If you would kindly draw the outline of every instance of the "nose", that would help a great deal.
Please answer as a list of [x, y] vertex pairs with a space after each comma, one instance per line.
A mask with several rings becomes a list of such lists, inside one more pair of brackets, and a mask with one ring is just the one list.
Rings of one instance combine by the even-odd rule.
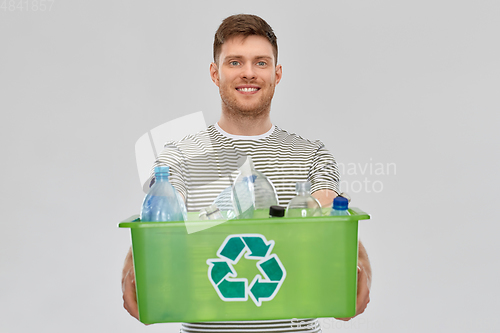
[[252, 80], [255, 79], [255, 72], [253, 67], [251, 63], [246, 63], [242, 68], [241, 73], [241, 77], [248, 80]]

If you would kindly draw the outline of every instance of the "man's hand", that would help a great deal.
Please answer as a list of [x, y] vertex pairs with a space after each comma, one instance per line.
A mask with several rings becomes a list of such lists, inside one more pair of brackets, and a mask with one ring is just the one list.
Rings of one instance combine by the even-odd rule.
[[371, 268], [366, 251], [364, 247], [360, 241], [359, 244], [358, 267], [358, 279], [357, 292], [356, 309], [356, 313], [354, 317], [346, 318], [335, 318], [340, 320], [347, 321], [364, 312], [370, 300], [369, 296], [371, 284]]
[[122, 289], [123, 295], [124, 307], [131, 315], [137, 319], [139, 319], [138, 306], [137, 307], [136, 293], [135, 276], [133, 264], [132, 253], [131, 249], [130, 249], [125, 260], [125, 262], [122, 274]]
[[[358, 283], [357, 290], [356, 313], [354, 317], [348, 318], [338, 318], [336, 319], [347, 321], [364, 312], [370, 300], [369, 296], [371, 284], [371, 268], [366, 250], [360, 241], [359, 243], [358, 260]], [[323, 190], [318, 190], [312, 194], [320, 203], [324, 207], [331, 207], [333, 200], [337, 195], [334, 191], [325, 189]]]

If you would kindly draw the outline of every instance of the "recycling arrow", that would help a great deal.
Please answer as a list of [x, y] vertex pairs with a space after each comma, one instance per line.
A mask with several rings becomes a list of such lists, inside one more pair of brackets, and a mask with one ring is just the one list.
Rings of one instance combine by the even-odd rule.
[[281, 280], [283, 276], [283, 272], [284, 272], [280, 262], [276, 255], [272, 255], [270, 258], [264, 261], [259, 262], [258, 265], [259, 266], [261, 271], [266, 275], [266, 277], [272, 281], [279, 281]]
[[213, 262], [213, 266], [211, 270], [211, 275], [212, 281], [213, 281], [217, 284], [222, 281], [227, 274], [232, 272], [232, 271], [227, 262], [223, 261], [218, 261], [220, 262]]
[[[263, 301], [270, 301], [276, 296], [286, 276], [286, 271], [276, 254], [270, 254], [275, 244], [273, 240], [267, 241], [264, 235], [257, 234], [238, 234], [227, 236], [217, 252], [218, 259], [208, 259], [207, 264], [209, 265], [208, 274], [209, 280], [214, 287], [222, 301], [247, 301], [250, 296], [256, 305], [260, 307]], [[240, 259], [244, 255], [246, 259], [257, 260], [256, 266], [262, 274], [262, 276], [257, 274], [249, 285], [247, 278], [237, 278], [237, 273], [233, 267]]]
[[243, 239], [246, 245], [247, 245], [251, 252], [248, 256], [255, 257], [265, 257], [269, 251], [271, 247], [271, 243], [267, 244], [266, 243], [261, 237], [243, 237]]
[[247, 281], [229, 281], [224, 279], [218, 286], [221, 293], [225, 298], [230, 299], [236, 300], [240, 299], [244, 299], [246, 300], [245, 290], [247, 286]]
[[237, 237], [228, 240], [225, 247], [220, 251], [220, 255], [223, 257], [227, 258], [231, 261], [233, 262], [237, 262], [238, 261], [240, 256], [244, 253], [241, 251], [245, 248], [245, 244], [241, 238]]
[[260, 276], [258, 274], [250, 286], [250, 294], [253, 300], [259, 307], [264, 299], [266, 301], [272, 299], [276, 290], [278, 286], [278, 282], [272, 282], [262, 281]]

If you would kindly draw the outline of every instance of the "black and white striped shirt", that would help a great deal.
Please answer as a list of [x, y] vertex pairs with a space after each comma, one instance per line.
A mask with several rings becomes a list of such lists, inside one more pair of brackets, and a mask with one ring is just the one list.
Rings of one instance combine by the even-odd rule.
[[321, 141], [314, 141], [308, 140], [274, 126], [267, 133], [257, 136], [237, 136], [226, 133], [216, 124], [196, 134], [187, 136], [181, 140], [167, 142], [164, 149], [153, 166], [166, 165], [170, 167], [170, 182], [185, 198], [188, 211], [197, 211], [210, 205], [222, 191], [229, 187], [238, 175], [238, 161], [240, 157], [251, 156], [256, 169], [264, 174], [273, 184], [276, 190], [280, 205], [286, 206], [295, 195], [295, 184], [299, 181], [311, 181], [311, 193], [321, 189], [331, 189], [338, 193], [339, 176], [336, 163], [333, 157]]

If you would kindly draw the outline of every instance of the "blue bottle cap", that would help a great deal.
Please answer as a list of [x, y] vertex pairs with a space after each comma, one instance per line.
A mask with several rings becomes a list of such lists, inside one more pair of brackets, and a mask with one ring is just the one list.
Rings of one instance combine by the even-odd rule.
[[333, 209], [338, 210], [347, 210], [348, 208], [348, 200], [345, 198], [340, 196], [336, 196], [333, 202]]

